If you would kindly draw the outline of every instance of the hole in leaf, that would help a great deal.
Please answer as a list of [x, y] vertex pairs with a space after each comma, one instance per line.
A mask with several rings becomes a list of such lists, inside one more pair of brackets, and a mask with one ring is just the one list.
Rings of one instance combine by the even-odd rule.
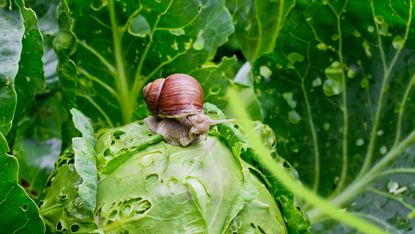
[[113, 135], [115, 139], [119, 140], [121, 137], [121, 136], [125, 134], [123, 131], [118, 130], [114, 132]]
[[31, 190], [30, 193], [33, 197], [37, 197], [38, 196], [38, 192], [34, 190]]
[[290, 164], [286, 161], [285, 160], [283, 164], [284, 168], [289, 168], [287, 169], [291, 168]]
[[114, 210], [110, 213], [109, 218], [111, 220], [115, 220], [117, 216], [118, 212], [117, 210]]
[[147, 136], [152, 136], [153, 134], [152, 133], [148, 133]]
[[25, 188], [29, 188], [30, 187], [30, 183], [27, 181], [23, 179], [21, 181], [21, 185]]
[[267, 234], [266, 233], [261, 226], [257, 226], [258, 230], [263, 234]]
[[81, 227], [77, 224], [73, 224], [71, 227], [71, 231], [73, 232], [77, 232], [80, 228]]
[[108, 147], [104, 152], [103, 154], [105, 158], [106, 157], [107, 157], [112, 155], [111, 151]]
[[74, 164], [74, 159], [73, 158], [69, 160], [68, 163], [69, 164]]
[[60, 221], [58, 221], [56, 228], [57, 231], [61, 231], [62, 229], [62, 225]]
[[22, 209], [25, 211], [29, 210], [28, 209], [28, 204], [27, 206], [26, 204], [22, 206]]

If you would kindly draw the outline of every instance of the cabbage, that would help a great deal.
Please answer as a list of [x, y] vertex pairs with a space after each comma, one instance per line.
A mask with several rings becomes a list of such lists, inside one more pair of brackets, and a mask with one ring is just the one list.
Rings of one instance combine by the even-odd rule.
[[90, 124], [81, 113], [73, 110], [75, 126], [83, 135], [73, 139], [73, 144], [60, 158], [51, 176], [41, 210], [49, 232], [84, 233], [287, 233], [286, 223], [274, 196], [269, 191], [269, 185], [264, 175], [256, 168], [241, 159], [242, 144], [237, 147], [230, 147], [229, 141], [216, 130], [205, 141], [186, 147], [175, 146], [165, 143], [159, 135], [154, 135], [141, 120], [122, 127], [102, 130], [94, 135]]

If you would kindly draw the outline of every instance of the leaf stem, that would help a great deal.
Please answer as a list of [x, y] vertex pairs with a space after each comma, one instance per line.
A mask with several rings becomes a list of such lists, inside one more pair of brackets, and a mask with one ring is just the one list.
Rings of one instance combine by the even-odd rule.
[[153, 38], [159, 22], [162, 16], [167, 13], [171, 6], [173, 2], [174, 1], [170, 1], [169, 5], [166, 7], [165, 11], [164, 11], [158, 15], [156, 20], [154, 24], [149, 37], [149, 41], [146, 46], [144, 51], [139, 61], [139, 64], [136, 71], [132, 88], [132, 96], [134, 100], [136, 100], [142, 88], [146, 82], [150, 77], [149, 77], [145, 80], [141, 80], [142, 73], [142, 69], [148, 53], [153, 43]]
[[121, 108], [123, 121], [125, 123], [130, 123], [135, 106], [135, 100], [131, 98], [130, 92], [128, 87], [128, 83], [125, 71], [124, 62], [123, 64], [122, 47], [121, 43], [123, 39], [119, 37], [123, 35], [119, 33], [116, 17], [113, 0], [108, 0], [109, 13], [110, 13], [111, 28], [113, 39], [114, 54], [116, 63], [116, 72], [114, 76], [119, 96], [118, 100]]
[[[385, 157], [377, 163], [363, 176], [359, 179], [354, 181], [344, 190], [332, 200], [332, 204], [339, 206], [343, 206], [352, 199], [359, 194], [364, 191], [368, 184], [382, 174], [382, 169], [398, 156], [415, 143], [415, 130], [414, 130], [399, 144], [395, 147], [391, 149]], [[309, 218], [312, 220], [317, 220], [321, 215], [320, 211], [313, 209], [308, 212]]]
[[399, 108], [399, 114], [397, 126], [397, 130], [395, 138], [394, 146], [397, 145], [401, 137], [402, 124], [404, 111], [405, 111], [406, 102], [409, 98], [409, 94], [413, 86], [415, 86], [415, 74], [414, 74], [409, 82], [409, 84], [406, 89]]
[[236, 90], [230, 89], [228, 93], [230, 105], [244, 126], [245, 132], [249, 140], [253, 147], [255, 152], [259, 159], [263, 164], [266, 170], [270, 171], [274, 177], [278, 180], [295, 195], [304, 199], [312, 205], [318, 208], [319, 212], [322, 212], [328, 215], [332, 218], [348, 225], [364, 233], [385, 233], [384, 231], [374, 225], [363, 220], [355, 216], [341, 210], [334, 205], [326, 201], [319, 196], [308, 189], [295, 180], [285, 171], [283, 167], [275, 162], [272, 158], [268, 149], [263, 144], [256, 134], [253, 126], [243, 105], [239, 99]]

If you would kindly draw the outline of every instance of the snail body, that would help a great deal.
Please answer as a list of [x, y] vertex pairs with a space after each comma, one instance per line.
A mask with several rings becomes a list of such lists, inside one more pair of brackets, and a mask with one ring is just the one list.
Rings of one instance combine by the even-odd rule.
[[228, 122], [228, 120], [213, 120], [204, 114], [203, 105], [204, 94], [201, 86], [195, 78], [185, 74], [174, 74], [164, 78], [159, 78], [146, 85], [143, 90], [145, 100], [152, 115], [144, 120], [150, 130], [162, 136], [166, 142], [175, 145], [185, 146], [196, 143], [206, 138], [210, 127], [212, 125], [224, 122]]

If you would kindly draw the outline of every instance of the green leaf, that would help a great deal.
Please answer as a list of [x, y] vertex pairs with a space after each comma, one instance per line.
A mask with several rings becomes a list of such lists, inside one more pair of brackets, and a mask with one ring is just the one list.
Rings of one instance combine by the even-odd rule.
[[0, 132], [6, 135], [11, 127], [17, 102], [16, 93], [14, 85], [14, 80], [18, 70], [18, 65], [22, 48], [22, 39], [24, 32], [24, 27], [20, 11], [14, 7], [12, 11], [5, 8], [0, 8], [0, 30], [5, 33], [0, 33], [0, 55], [1, 53], [0, 65], [2, 68], [0, 72], [0, 111], [1, 109], [0, 118]]
[[65, 232], [69, 230], [72, 232], [90, 232], [96, 228], [96, 224], [94, 220], [94, 215], [97, 204], [97, 197], [98, 177], [96, 163], [96, 155], [95, 150], [96, 142], [92, 125], [89, 119], [78, 110], [73, 108], [71, 112], [75, 127], [81, 134], [81, 136], [72, 138], [72, 147], [67, 149], [55, 164], [55, 171], [51, 174], [48, 182], [46, 186], [46, 193], [43, 204], [40, 211], [45, 220], [50, 232]]
[[79, 205], [80, 207], [93, 212], [96, 206], [96, 198], [98, 178], [96, 164], [96, 155], [95, 150], [96, 142], [92, 125], [89, 119], [85, 116], [79, 111], [75, 109], [70, 109], [73, 116], [73, 121], [76, 127], [81, 133], [83, 137], [76, 137], [72, 139], [72, 147], [74, 154], [74, 160], [75, 158], [74, 166], [77, 174], [81, 177], [82, 181], [78, 188], [78, 193], [81, 200]]
[[[401, 167], [413, 167], [415, 162], [409, 160], [407, 164], [399, 163], [415, 155], [412, 146], [415, 140], [415, 122], [413, 116], [415, 112], [415, 94], [414, 90], [415, 78], [413, 44], [415, 37], [413, 1], [390, 1], [372, 1], [325, 1], [321, 2], [307, 1], [298, 2], [285, 12], [286, 17], [278, 37], [274, 51], [259, 58], [254, 65], [256, 91], [263, 108], [265, 120], [273, 129], [278, 137], [278, 146], [279, 154], [287, 158], [298, 171], [302, 181], [324, 196], [330, 196], [330, 200], [336, 205], [345, 206], [350, 203], [347, 209], [390, 230], [408, 231], [414, 227], [415, 223], [406, 216], [414, 209], [401, 204], [411, 201], [414, 193], [409, 184], [413, 174], [397, 175], [403, 173], [394, 172], [388, 177], [381, 176], [384, 170], [400, 171]], [[391, 194], [387, 185], [391, 179], [401, 187], [409, 187], [404, 194], [398, 196], [404, 203], [384, 194]], [[312, 222], [316, 223], [322, 218], [316, 209], [308, 212]], [[332, 232], [347, 232], [340, 226]], [[394, 218], [390, 218], [391, 213], [385, 206], [392, 207]], [[379, 195], [385, 203], [379, 204]], [[368, 206], [368, 200], [377, 202]]]
[[43, 55], [43, 39], [38, 27], [38, 21], [35, 12], [29, 8], [26, 8], [23, 0], [16, 0], [16, 3], [20, 9], [25, 29], [22, 41], [22, 51], [19, 63], [19, 69], [14, 81], [17, 95], [17, 103], [15, 115], [16, 115], [14, 122], [17, 122], [20, 117], [25, 111], [27, 107], [31, 104], [38, 90], [43, 89], [45, 82], [42, 57]]
[[232, 0], [226, 2], [231, 12], [234, 20], [236, 38], [239, 42], [243, 54], [248, 61], [252, 63], [260, 56], [265, 53], [272, 51], [275, 45], [281, 23], [284, 19], [283, 10], [290, 5], [291, 0], [282, 0], [278, 1], [274, 0], [256, 0], [244, 1]]
[[24, 189], [19, 186], [17, 181], [18, 177], [19, 166], [17, 161], [14, 157], [7, 154], [8, 150], [7, 142], [2, 133], [0, 133], [0, 176], [1, 180], [0, 185], [0, 213], [3, 214], [0, 223], [1, 227], [11, 233], [44, 233], [45, 229], [45, 226], [43, 221], [39, 215], [39, 211], [36, 205], [25, 192]]
[[46, 87], [47, 89], [43, 92], [48, 92], [51, 90], [57, 90], [59, 83], [57, 72], [57, 65], [58, 63], [57, 56], [53, 48], [53, 40], [58, 31], [58, 22], [56, 16], [57, 5], [61, 1], [57, 0], [51, 0], [47, 1], [43, 0], [26, 0], [25, 2], [27, 6], [28, 6], [34, 10], [38, 18], [39, 28], [42, 34], [44, 41], [43, 45], [44, 49], [44, 54], [42, 58], [44, 66], [44, 70], [46, 81]]
[[106, 126], [114, 126], [130, 122], [133, 118], [133, 114], [142, 107], [136, 103], [142, 103], [142, 89], [146, 83], [152, 79], [169, 75], [178, 72], [186, 73], [192, 71], [206, 62], [219, 46], [226, 42], [227, 38], [233, 31], [232, 19], [225, 6], [223, 0], [219, 1], [206, 0], [178, 1], [165, 0], [159, 1], [147, 1], [136, 2], [124, 0], [120, 1], [99, 1], [89, 2], [77, 0], [66, 0], [61, 3], [58, 11], [60, 31], [56, 37], [54, 43], [59, 59], [58, 71], [64, 87], [65, 95], [72, 105], [76, 105], [96, 122], [99, 127]]
[[89, 233], [97, 228], [90, 210], [86, 210], [83, 206], [83, 202], [79, 202], [80, 198], [77, 190], [79, 185], [83, 180], [74, 168], [74, 155], [68, 149], [58, 160], [54, 171], [51, 175], [46, 188], [46, 195], [40, 210], [46, 224], [47, 231], [51, 233], [72, 231], [71, 232], [77, 231], [80, 233]]
[[32, 198], [37, 199], [41, 196], [48, 177], [54, 168], [55, 163], [62, 150], [62, 122], [67, 119], [61, 103], [62, 99], [55, 95], [43, 101], [37, 100], [37, 108], [33, 110], [28, 111], [26, 116], [20, 122], [17, 129], [13, 147], [14, 154], [19, 161], [20, 168], [19, 175], [19, 179]]
[[220, 64], [207, 64], [190, 72], [189, 74], [197, 79], [201, 85], [203, 89], [205, 96], [204, 98], [205, 102], [215, 103], [219, 107], [224, 109], [227, 105], [227, 101], [225, 97], [226, 92], [229, 86], [233, 85], [232, 79], [233, 75], [233, 69], [237, 65], [237, 61], [236, 57], [228, 58], [224, 57]]
[[[239, 155], [246, 162], [250, 164], [253, 168], [249, 168], [259, 177], [259, 179], [264, 181], [276, 201], [282, 209], [281, 211], [287, 226], [289, 233], [308, 233], [310, 226], [308, 221], [302, 211], [302, 204], [294, 198], [293, 194], [288, 190], [274, 177], [273, 177], [271, 172], [266, 170], [264, 164], [259, 161], [257, 156], [254, 152], [252, 147], [243, 133], [243, 129], [239, 130], [239, 125], [234, 126], [233, 124], [220, 124], [212, 134], [217, 135], [230, 147], [235, 155]], [[271, 129], [266, 125], [264, 125], [259, 122], [255, 122], [257, 134], [271, 153], [274, 159], [287, 173], [296, 178], [298, 175], [295, 169], [285, 160], [279, 156], [277, 154], [275, 146], [276, 142], [275, 136]], [[206, 103], [204, 107], [206, 112], [211, 118], [218, 119], [224, 119], [225, 117], [223, 113], [214, 105]]]
[[30, 9], [26, 8], [22, 0], [17, 0], [12, 2], [8, 8], [0, 8], [0, 30], [4, 32], [0, 36], [0, 54], [2, 54], [2, 58], [0, 62], [2, 69], [0, 73], [0, 106], [2, 111], [1, 115], [0, 130], [5, 136], [9, 131], [13, 121], [17, 122], [26, 108], [31, 102], [37, 90], [44, 86], [43, 65], [41, 59], [43, 53], [42, 42], [42, 38], [37, 26], [37, 21], [35, 13]]

